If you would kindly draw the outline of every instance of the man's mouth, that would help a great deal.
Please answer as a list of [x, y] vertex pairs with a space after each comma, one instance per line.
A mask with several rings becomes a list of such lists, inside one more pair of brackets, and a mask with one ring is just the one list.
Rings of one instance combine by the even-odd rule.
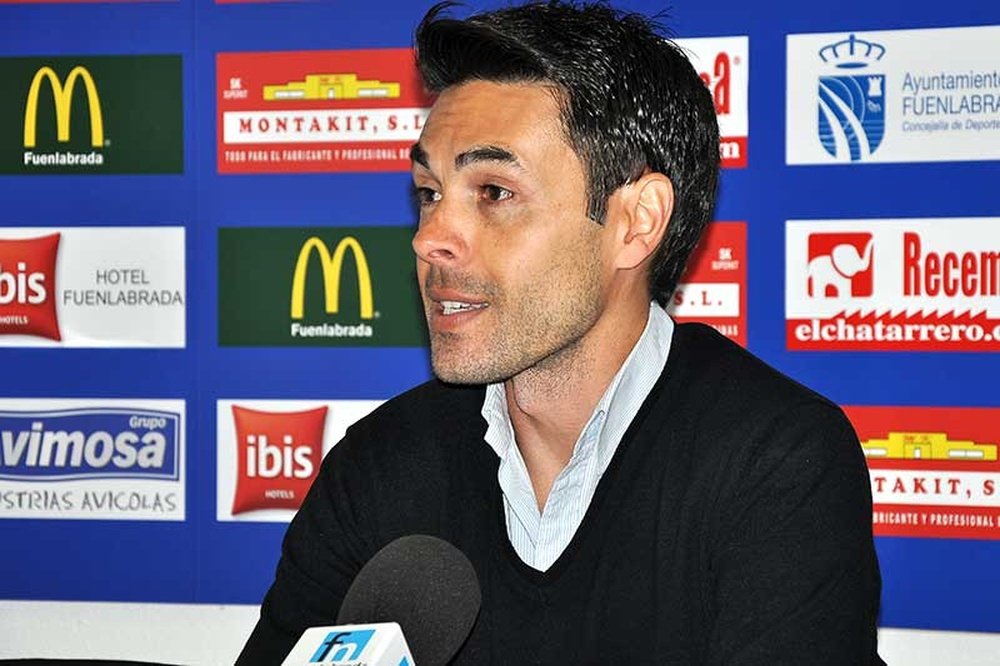
[[475, 303], [447, 300], [443, 300], [439, 302], [442, 314], [446, 316], [469, 311], [479, 310], [487, 307], [489, 303]]

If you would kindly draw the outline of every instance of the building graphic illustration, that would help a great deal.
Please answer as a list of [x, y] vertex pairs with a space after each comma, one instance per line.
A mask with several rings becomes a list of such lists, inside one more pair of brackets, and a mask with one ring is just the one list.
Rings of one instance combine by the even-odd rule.
[[938, 460], [994, 462], [998, 460], [998, 444], [982, 444], [967, 440], [949, 440], [946, 433], [898, 432], [890, 432], [886, 439], [870, 439], [861, 443], [866, 458], [873, 459]]
[[359, 80], [355, 73], [331, 73], [329, 74], [308, 74], [303, 81], [292, 81], [285, 84], [265, 85], [263, 91], [263, 99], [273, 101], [300, 100], [342, 100], [365, 99], [392, 99], [400, 97], [401, 85], [397, 82], [384, 82], [376, 80]]

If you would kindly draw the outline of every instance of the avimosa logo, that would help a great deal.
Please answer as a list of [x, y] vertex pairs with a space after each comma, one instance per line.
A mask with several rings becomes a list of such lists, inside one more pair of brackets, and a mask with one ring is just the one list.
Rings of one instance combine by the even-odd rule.
[[[347, 236], [340, 240], [331, 254], [323, 239], [313, 236], [304, 243], [297, 258], [292, 284], [290, 316], [293, 320], [302, 320], [304, 316], [306, 283], [311, 257], [314, 251], [318, 254], [322, 268], [324, 290], [325, 310], [328, 315], [337, 315], [340, 311], [341, 279], [346, 252], [350, 249], [355, 263], [359, 294], [359, 317], [363, 320], [372, 320], [375, 316], [371, 274], [366, 256], [361, 245], [355, 237]], [[295, 321], [291, 325], [291, 334], [295, 337], [371, 337], [373, 333], [372, 327], [363, 323], [353, 326], [326, 324], [307, 326]]]
[[44, 83], [48, 83], [53, 94], [56, 120], [56, 136], [59, 143], [68, 143], [70, 139], [70, 123], [74, 88], [79, 80], [85, 87], [89, 111], [91, 148], [102, 149], [105, 143], [102, 111], [97, 87], [91, 74], [85, 67], [78, 65], [71, 69], [64, 84], [50, 66], [44, 66], [36, 72], [29, 88], [25, 108], [24, 131], [24, 166], [42, 166], [103, 165], [104, 159], [100, 152], [83, 153], [68, 151], [37, 153], [32, 150], [36, 147], [39, 95]]

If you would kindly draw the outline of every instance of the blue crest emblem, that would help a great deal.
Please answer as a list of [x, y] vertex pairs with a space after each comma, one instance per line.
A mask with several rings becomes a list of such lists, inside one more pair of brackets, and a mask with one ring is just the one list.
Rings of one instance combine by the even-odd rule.
[[[818, 133], [821, 143], [828, 154], [840, 160], [853, 162], [865, 160], [879, 148], [885, 132], [885, 75], [865, 72], [846, 73], [820, 77], [818, 91]], [[882, 45], [860, 39], [852, 33], [848, 38], [825, 46], [818, 52], [822, 61], [844, 70], [857, 70], [866, 69], [885, 55], [885, 49]]]

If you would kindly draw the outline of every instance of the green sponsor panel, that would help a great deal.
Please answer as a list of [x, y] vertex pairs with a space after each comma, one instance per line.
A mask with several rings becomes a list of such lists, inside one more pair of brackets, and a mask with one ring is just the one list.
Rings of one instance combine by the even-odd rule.
[[219, 230], [219, 344], [223, 346], [427, 346], [426, 326], [415, 276], [415, 261], [411, 246], [413, 227], [323, 228], [224, 228]]
[[64, 174], [181, 173], [183, 169], [182, 69], [180, 55], [150, 56], [0, 57], [0, 174]]

